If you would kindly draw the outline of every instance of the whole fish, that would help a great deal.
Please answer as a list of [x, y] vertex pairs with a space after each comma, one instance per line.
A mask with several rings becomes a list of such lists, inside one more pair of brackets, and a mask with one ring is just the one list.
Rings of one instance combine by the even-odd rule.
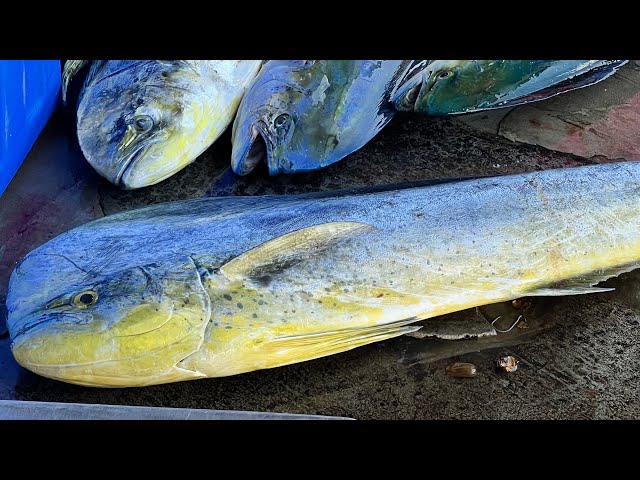
[[363, 146], [387, 124], [395, 112], [390, 100], [403, 80], [422, 61], [394, 60], [296, 60], [292, 61], [267, 61], [241, 102], [232, 130], [232, 170], [240, 175], [248, 174], [261, 162], [266, 162], [270, 175], [320, 169], [337, 161]]
[[597, 83], [613, 74], [628, 61], [614, 60], [436, 60], [425, 66], [422, 71], [403, 84], [394, 98], [394, 104], [399, 111], [412, 111], [435, 116], [466, 113], [490, 109], [509, 107], [545, 99], [558, 94]]
[[632, 162], [572, 168], [427, 186], [288, 196], [206, 198], [162, 204], [105, 217], [58, 236], [24, 257], [11, 276], [7, 303], [11, 348], [18, 363], [37, 374], [73, 383], [95, 386], [138, 386], [206, 377], [226, 376], [314, 359], [418, 330], [413, 322], [463, 309], [527, 296], [579, 294], [608, 291], [593, 284], [640, 266], [640, 162]]
[[[80, 146], [87, 159], [100, 175], [122, 188], [133, 189], [155, 184], [178, 172], [192, 162], [220, 136], [231, 122], [243, 95], [260, 68], [262, 62], [254, 60], [104, 60], [91, 62], [84, 84], [80, 91], [77, 106], [77, 133]], [[63, 94], [66, 100], [67, 87], [76, 72], [84, 65], [82, 61], [68, 61], [63, 72]]]

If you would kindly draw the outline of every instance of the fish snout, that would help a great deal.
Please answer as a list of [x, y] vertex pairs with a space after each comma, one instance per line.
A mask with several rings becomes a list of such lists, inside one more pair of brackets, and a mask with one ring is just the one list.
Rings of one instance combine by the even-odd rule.
[[154, 317], [152, 313], [155, 309], [151, 307], [143, 311], [132, 311], [127, 317], [116, 323], [107, 323], [104, 318], [74, 318], [68, 314], [59, 316], [46, 314], [34, 315], [24, 319], [9, 321], [12, 353], [18, 364], [36, 374], [57, 380], [89, 386], [116, 387], [136, 386], [203, 377], [196, 371], [178, 367], [179, 363], [197, 350], [202, 342], [204, 332], [194, 315], [184, 315], [168, 311]]
[[56, 322], [52, 315], [36, 313], [25, 317], [19, 317], [17, 320], [14, 315], [9, 315], [7, 322], [7, 326], [12, 344], [20, 339], [30, 331], [45, 327], [51, 323]]
[[269, 150], [266, 136], [261, 129], [256, 124], [252, 123], [242, 133], [239, 139], [234, 139], [232, 155], [232, 168], [235, 173], [239, 175], [246, 175], [250, 173], [257, 167], [260, 162], [268, 162], [269, 158]]
[[231, 169], [238, 175], [246, 175], [254, 171], [260, 163], [265, 163], [270, 176], [301, 171], [316, 170], [324, 165], [315, 159], [309, 159], [306, 155], [290, 151], [283, 143], [276, 146], [269, 142], [269, 136], [266, 132], [266, 128], [260, 121], [249, 124], [242, 134], [234, 133]]
[[[61, 348], [61, 339], [65, 337], [65, 332], [78, 325], [87, 323], [80, 318], [70, 315], [59, 315], [49, 312], [34, 312], [29, 315], [17, 317], [10, 312], [7, 321], [7, 325], [11, 339], [10, 348], [17, 363], [26, 368], [37, 373], [52, 367], [59, 369], [65, 365], [73, 363], [68, 356], [69, 349]], [[82, 350], [82, 345], [77, 345], [77, 350]]]

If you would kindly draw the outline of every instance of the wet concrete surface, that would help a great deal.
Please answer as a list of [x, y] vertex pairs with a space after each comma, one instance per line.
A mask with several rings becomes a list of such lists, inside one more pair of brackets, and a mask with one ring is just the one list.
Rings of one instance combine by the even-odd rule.
[[[508, 333], [468, 340], [398, 338], [313, 361], [226, 378], [200, 380], [150, 387], [126, 389], [99, 389], [75, 386], [39, 377], [17, 366], [11, 356], [8, 338], [0, 333], [0, 399], [8, 399], [268, 411], [347, 416], [362, 419], [537, 418], [638, 418], [640, 375], [635, 367], [640, 350], [640, 272], [635, 271], [604, 283], [617, 289], [613, 292], [562, 298], [537, 298], [525, 313], [528, 321]], [[242, 179], [229, 172], [230, 135], [229, 131], [191, 166], [159, 185], [135, 191], [122, 191], [98, 177], [84, 160], [59, 113], [51, 121], [0, 202], [0, 303], [4, 302], [9, 274], [22, 255], [59, 233], [96, 217], [153, 203], [204, 196], [277, 194], [327, 190], [419, 180], [494, 175], [589, 164], [599, 160], [552, 151], [541, 147], [509, 141], [487, 128], [475, 128], [456, 119], [431, 119], [407, 115], [399, 116], [365, 147], [342, 162], [320, 172], [268, 178], [264, 169]], [[463, 379], [447, 377], [446, 367], [456, 361], [473, 362], [478, 368], [477, 378]], [[504, 326], [521, 313], [508, 303], [483, 307], [486, 318], [504, 315]], [[521, 361], [515, 373], [500, 372], [494, 367], [497, 356], [511, 354]], [[440, 320], [479, 321], [474, 310], [449, 315]], [[608, 80], [592, 88], [604, 88]]]

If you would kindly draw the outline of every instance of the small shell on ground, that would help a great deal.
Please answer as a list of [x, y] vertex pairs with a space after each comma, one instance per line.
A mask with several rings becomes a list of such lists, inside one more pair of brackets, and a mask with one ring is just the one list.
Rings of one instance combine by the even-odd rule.
[[519, 361], [515, 357], [511, 356], [500, 356], [496, 361], [497, 367], [501, 370], [509, 373], [513, 372], [517, 370]]
[[457, 362], [447, 367], [447, 374], [452, 377], [461, 378], [472, 378], [476, 376], [477, 372], [476, 366], [470, 363]]

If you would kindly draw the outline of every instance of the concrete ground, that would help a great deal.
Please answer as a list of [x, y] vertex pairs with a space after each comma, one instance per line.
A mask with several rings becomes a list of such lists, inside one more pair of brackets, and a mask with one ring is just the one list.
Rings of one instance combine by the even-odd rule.
[[[640, 418], [640, 372], [635, 368], [640, 352], [640, 270], [610, 280], [604, 284], [616, 288], [614, 292], [584, 296], [536, 299], [527, 314], [529, 328], [477, 339], [451, 341], [402, 337], [310, 362], [236, 376], [133, 389], [97, 389], [74, 386], [43, 378], [17, 367], [11, 355], [8, 337], [0, 332], [0, 399], [76, 402], [269, 411], [347, 416], [362, 419], [533, 418]], [[83, 158], [60, 112], [54, 117], [0, 201], [0, 302], [5, 300], [8, 277], [16, 262], [27, 252], [61, 232], [94, 218], [151, 203], [203, 196], [280, 194], [429, 179], [493, 175], [581, 165], [624, 158], [633, 159], [640, 146], [640, 128], [631, 119], [640, 112], [636, 99], [640, 85], [640, 72], [631, 64], [614, 77], [598, 85], [529, 106], [450, 119], [398, 116], [379, 136], [345, 160], [321, 172], [268, 179], [263, 170], [243, 178], [235, 177], [228, 169], [230, 135], [229, 131], [191, 166], [161, 184], [137, 191], [122, 191], [99, 178]], [[467, 379], [450, 378], [445, 371], [455, 360], [475, 363], [478, 377]], [[505, 316], [505, 324], [519, 312], [508, 303], [484, 307], [486, 317]], [[494, 359], [506, 353], [520, 360], [516, 373], [497, 372]], [[476, 316], [473, 310], [446, 316], [440, 322], [466, 321]], [[564, 119], [579, 125], [567, 132]]]

